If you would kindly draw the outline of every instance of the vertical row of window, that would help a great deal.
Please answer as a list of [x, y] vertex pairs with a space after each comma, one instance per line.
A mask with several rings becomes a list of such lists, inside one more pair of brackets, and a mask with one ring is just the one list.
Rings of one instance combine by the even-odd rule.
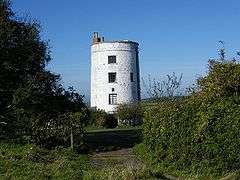
[[[117, 104], [117, 94], [115, 93], [111, 93], [113, 94], [109, 94], [109, 103], [110, 105], [114, 105]], [[108, 74], [108, 81], [109, 83], [113, 83], [116, 82], [116, 72], [111, 72], [109, 73]], [[116, 56], [108, 56], [108, 64], [112, 64], [116, 63]], [[112, 88], [112, 91], [114, 91], [114, 88]]]
[[[109, 103], [110, 105], [114, 105], [117, 104], [117, 94], [115, 93], [113, 94], [109, 94]], [[117, 76], [116, 72], [109, 72], [108, 75], [108, 82], [111, 83], [115, 83], [116, 81], [116, 76]], [[116, 56], [108, 56], [108, 64], [112, 64], [116, 63]], [[132, 71], [130, 74], [130, 81], [132, 82], [134, 81], [134, 77]], [[113, 89], [115, 88], [111, 88]], [[111, 90], [113, 91], [115, 90]]]

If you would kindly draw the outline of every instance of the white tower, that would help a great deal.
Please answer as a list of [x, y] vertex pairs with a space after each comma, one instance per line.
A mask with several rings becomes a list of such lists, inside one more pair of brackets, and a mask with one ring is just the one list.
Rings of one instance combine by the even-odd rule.
[[91, 47], [91, 107], [98, 109], [104, 110], [109, 113], [113, 113], [118, 105], [119, 104], [130, 103], [134, 103], [140, 101], [140, 81], [139, 68], [138, 47], [138, 43], [131, 41], [126, 40], [120, 41], [104, 41], [104, 38], [99, 37], [97, 32], [95, 32], [93, 38], [93, 43]]

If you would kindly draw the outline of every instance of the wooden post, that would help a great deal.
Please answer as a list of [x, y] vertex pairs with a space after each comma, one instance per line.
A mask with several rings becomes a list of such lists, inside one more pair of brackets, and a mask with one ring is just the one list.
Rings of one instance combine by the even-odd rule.
[[73, 151], [73, 133], [71, 128], [71, 135], [70, 139], [71, 143], [71, 148]]

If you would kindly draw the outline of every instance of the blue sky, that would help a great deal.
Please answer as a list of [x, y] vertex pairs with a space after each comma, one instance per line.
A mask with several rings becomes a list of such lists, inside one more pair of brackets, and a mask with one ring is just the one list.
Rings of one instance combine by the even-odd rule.
[[238, 0], [123, 0], [70, 0], [66, 1], [52, 0], [12, 0], [14, 10], [18, 16], [30, 16], [40, 22], [42, 26], [42, 35], [45, 40], [50, 40], [53, 61], [49, 64], [48, 68], [53, 71], [61, 74], [63, 82], [65, 86], [73, 86], [88, 98], [90, 87], [90, 47], [92, 32], [97, 31], [108, 40], [116, 40], [127, 39], [139, 42], [140, 46], [140, 68], [142, 77], [147, 77], [149, 74], [160, 79], [173, 72], [178, 74], [183, 73], [183, 86], [185, 87], [192, 84], [197, 77], [207, 72], [207, 62], [209, 58], [217, 57], [218, 41], [222, 40], [226, 42], [226, 47], [229, 57], [233, 57], [233, 52], [240, 49], [240, 1]]

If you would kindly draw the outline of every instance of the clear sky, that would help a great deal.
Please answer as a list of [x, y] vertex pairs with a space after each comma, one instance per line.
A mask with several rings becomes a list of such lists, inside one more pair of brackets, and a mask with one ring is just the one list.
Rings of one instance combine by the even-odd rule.
[[147, 77], [149, 73], [153, 77], [164, 78], [165, 75], [174, 72], [178, 74], [183, 73], [183, 82], [184, 86], [192, 84], [197, 77], [205, 73], [207, 69], [207, 62], [209, 58], [217, 57], [218, 41], [221, 40], [225, 41], [228, 54], [231, 58], [234, 51], [240, 49], [240, 0], [118, 0], [52, 0], [13, 0], [13, 10], [20, 16], [24, 16], [29, 15], [41, 23], [43, 31], [42, 35], [45, 40], [50, 40], [53, 60], [49, 65], [48, 68], [53, 71], [61, 74], [63, 82], [65, 86], [73, 86], [89, 98], [90, 82], [90, 49], [92, 32], [97, 31], [108, 40], [119, 40], [127, 39], [139, 42], [140, 46], [140, 68], [142, 77]]

